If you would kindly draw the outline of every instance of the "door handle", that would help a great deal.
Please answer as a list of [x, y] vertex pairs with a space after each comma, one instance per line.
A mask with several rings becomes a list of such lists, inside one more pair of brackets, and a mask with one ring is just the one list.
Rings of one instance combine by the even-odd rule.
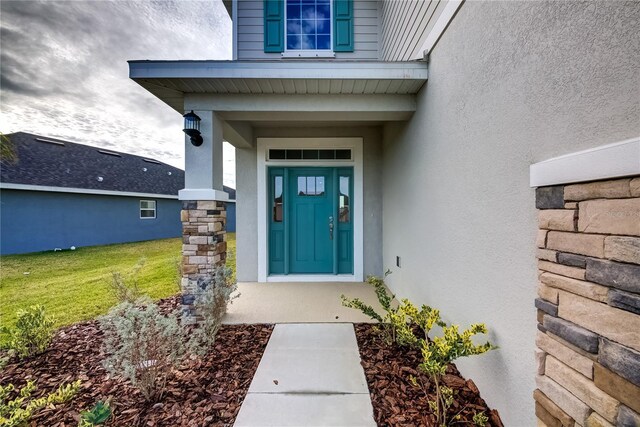
[[333, 240], [334, 223], [334, 219], [333, 216], [329, 216], [329, 230], [330, 240]]

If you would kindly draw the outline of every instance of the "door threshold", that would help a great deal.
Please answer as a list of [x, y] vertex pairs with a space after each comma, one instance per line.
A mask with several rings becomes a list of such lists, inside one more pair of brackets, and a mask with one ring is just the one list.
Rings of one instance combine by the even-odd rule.
[[362, 282], [354, 274], [340, 274], [336, 275], [330, 274], [294, 274], [292, 275], [269, 275], [267, 278], [267, 282]]

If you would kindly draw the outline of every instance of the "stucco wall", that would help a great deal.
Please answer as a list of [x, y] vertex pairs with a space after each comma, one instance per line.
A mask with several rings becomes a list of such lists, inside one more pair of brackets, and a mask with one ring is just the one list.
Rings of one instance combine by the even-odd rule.
[[[534, 363], [536, 271], [535, 254], [536, 214], [533, 190], [529, 188], [529, 165], [548, 158], [640, 135], [640, 41], [637, 30], [640, 17], [640, 3], [516, 2], [465, 2], [431, 54], [429, 82], [418, 95], [418, 111], [407, 125], [386, 126], [384, 134], [384, 266], [394, 270], [388, 281], [398, 295], [441, 308], [446, 319], [464, 325], [482, 320], [492, 329], [490, 338], [501, 349], [457, 363], [463, 374], [474, 379], [488, 403], [499, 410], [507, 426], [536, 425], [531, 395], [534, 388]], [[402, 269], [395, 268], [395, 255], [402, 256]]]
[[140, 219], [139, 203], [142, 198], [13, 190], [2, 190], [0, 197], [0, 250], [2, 255], [52, 250], [56, 248], [68, 249], [72, 246], [78, 247], [176, 237], [181, 236], [181, 227], [180, 216], [181, 202], [177, 200], [144, 198], [146, 200], [156, 200], [156, 219]]
[[[377, 127], [340, 127], [324, 128], [302, 127], [284, 127], [282, 128], [255, 128], [254, 133], [255, 138], [266, 137], [345, 137], [358, 136], [364, 139], [363, 147], [364, 190], [364, 275], [374, 274], [379, 276], [382, 272], [382, 149], [381, 129]], [[256, 149], [236, 149], [237, 191], [236, 235], [237, 251], [237, 276], [239, 281], [256, 281], [258, 268], [257, 239], [257, 203], [256, 198], [257, 168]]]
[[257, 281], [258, 260], [257, 241], [257, 154], [255, 148], [248, 149], [236, 148], [236, 249], [236, 273], [238, 281]]

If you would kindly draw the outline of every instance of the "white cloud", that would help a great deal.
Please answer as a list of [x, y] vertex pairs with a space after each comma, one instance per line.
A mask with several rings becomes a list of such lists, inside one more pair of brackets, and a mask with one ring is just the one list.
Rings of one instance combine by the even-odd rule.
[[[0, 37], [2, 41], [0, 64], [0, 120], [3, 133], [25, 131], [152, 157], [179, 167], [184, 167], [184, 139], [181, 116], [128, 78], [128, 59], [231, 59], [231, 22], [221, 1], [4, 1], [0, 2]], [[225, 147], [225, 184], [235, 186], [235, 160], [233, 147]]]

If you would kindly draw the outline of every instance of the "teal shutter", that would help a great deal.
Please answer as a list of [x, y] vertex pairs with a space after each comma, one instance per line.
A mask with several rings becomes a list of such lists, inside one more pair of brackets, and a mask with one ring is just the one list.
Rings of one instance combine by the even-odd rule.
[[264, 0], [264, 52], [284, 52], [284, 6], [285, 0]]
[[353, 0], [333, 0], [333, 50], [336, 52], [354, 52], [353, 9]]

